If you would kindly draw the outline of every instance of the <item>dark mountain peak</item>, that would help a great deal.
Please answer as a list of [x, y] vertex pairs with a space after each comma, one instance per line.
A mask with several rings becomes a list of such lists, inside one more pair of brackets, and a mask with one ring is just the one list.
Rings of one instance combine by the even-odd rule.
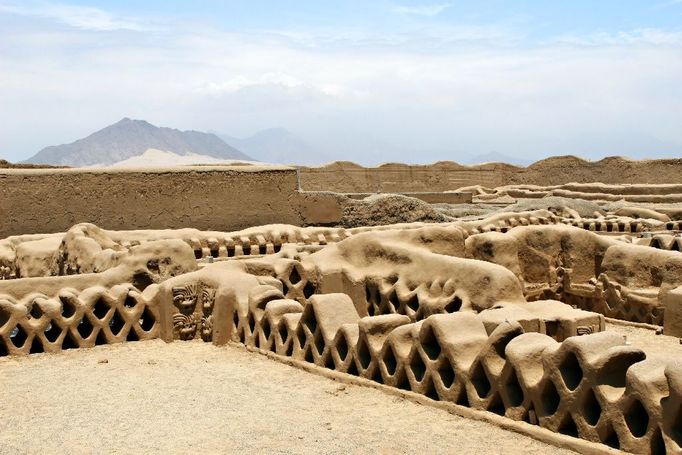
[[157, 149], [182, 155], [193, 153], [223, 159], [251, 160], [251, 158], [231, 146], [215, 135], [196, 131], [185, 131], [164, 127], [158, 127], [146, 121], [125, 117], [117, 122], [72, 143], [47, 147], [26, 161], [31, 163], [59, 164], [72, 166], [107, 165], [143, 154], [147, 149]]

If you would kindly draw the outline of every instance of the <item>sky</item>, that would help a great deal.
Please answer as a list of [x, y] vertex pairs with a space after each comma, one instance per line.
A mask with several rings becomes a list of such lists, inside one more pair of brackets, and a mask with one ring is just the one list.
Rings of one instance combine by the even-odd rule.
[[336, 159], [350, 159], [367, 164], [394, 161], [425, 163], [471, 155], [501, 154], [529, 161], [552, 155], [571, 154], [595, 160], [612, 154], [641, 158], [682, 156], [682, 0], [543, 0], [361, 1], [287, 0], [211, 1], [14, 1], [0, 0], [0, 158], [16, 161], [28, 158], [45, 146], [71, 142], [126, 117], [146, 120], [158, 126], [219, 132], [243, 138], [265, 128], [286, 127]]

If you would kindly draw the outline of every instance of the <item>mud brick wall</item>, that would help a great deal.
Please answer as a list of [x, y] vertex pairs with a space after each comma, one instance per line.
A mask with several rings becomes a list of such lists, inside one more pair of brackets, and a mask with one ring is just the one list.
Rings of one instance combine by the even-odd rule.
[[192, 227], [204, 230], [232, 231], [256, 225], [283, 223], [296, 225], [333, 223], [341, 214], [336, 197], [331, 194], [304, 194], [298, 192], [297, 174], [294, 168], [279, 166], [246, 166], [220, 167], [197, 166], [171, 169], [118, 170], [110, 169], [25, 169], [0, 170], [0, 238], [18, 234], [59, 232], [67, 230], [76, 223], [91, 222], [103, 228], [115, 230], [142, 229], [166, 229]]

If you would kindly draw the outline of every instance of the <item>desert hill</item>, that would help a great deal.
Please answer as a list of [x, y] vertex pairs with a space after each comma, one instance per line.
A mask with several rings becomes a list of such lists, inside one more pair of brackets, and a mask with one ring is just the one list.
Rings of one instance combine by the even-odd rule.
[[46, 147], [25, 162], [77, 166], [108, 165], [141, 155], [151, 148], [171, 152], [179, 155], [198, 154], [226, 160], [251, 160], [250, 157], [226, 143], [216, 135], [197, 131], [182, 131], [175, 129], [155, 126], [143, 120], [124, 119], [73, 143]]

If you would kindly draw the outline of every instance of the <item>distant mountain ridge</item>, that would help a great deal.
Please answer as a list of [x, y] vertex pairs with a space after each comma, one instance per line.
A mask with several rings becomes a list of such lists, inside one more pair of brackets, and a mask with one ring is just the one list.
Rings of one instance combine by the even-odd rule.
[[249, 156], [231, 146], [214, 134], [195, 131], [185, 131], [153, 125], [147, 121], [124, 118], [118, 122], [73, 143], [46, 147], [24, 162], [33, 163], [78, 166], [108, 165], [141, 155], [149, 149], [156, 149], [175, 153], [180, 155], [197, 154], [228, 160], [253, 160]]
[[323, 164], [332, 161], [332, 157], [313, 146], [299, 136], [284, 128], [269, 128], [258, 132], [247, 138], [238, 138], [223, 134], [218, 134], [222, 139], [258, 160], [271, 163], [317, 165]]

